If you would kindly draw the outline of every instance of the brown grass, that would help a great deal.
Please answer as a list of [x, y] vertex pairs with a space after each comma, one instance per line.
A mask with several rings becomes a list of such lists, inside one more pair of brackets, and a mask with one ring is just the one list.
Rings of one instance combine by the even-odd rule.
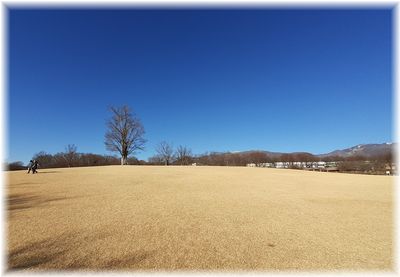
[[37, 175], [27, 174], [23, 171], [5, 173], [9, 183], [7, 187], [7, 226], [8, 266], [9, 270], [22, 269], [51, 270], [216, 270], [220, 271], [285, 270], [319, 271], [332, 270], [392, 270], [393, 250], [392, 246], [393, 212], [393, 177], [312, 172], [277, 169], [218, 167], [170, 167], [108, 166], [102, 167], [39, 170]]

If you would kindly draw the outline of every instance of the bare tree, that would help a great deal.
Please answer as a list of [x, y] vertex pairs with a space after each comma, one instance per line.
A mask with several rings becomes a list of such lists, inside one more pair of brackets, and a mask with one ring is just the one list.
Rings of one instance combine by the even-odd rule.
[[191, 162], [192, 158], [192, 153], [190, 149], [185, 146], [180, 145], [177, 149], [175, 154], [177, 162], [181, 165], [187, 165]]
[[148, 160], [148, 164], [153, 165], [162, 165], [163, 163], [163, 159], [158, 155], [154, 155], [156, 156], [149, 157]]
[[161, 158], [165, 165], [170, 165], [174, 157], [173, 153], [174, 155], [173, 145], [164, 141], [163, 141], [157, 145], [156, 150], [157, 153], [160, 158]]
[[138, 150], [143, 150], [146, 141], [143, 137], [144, 133], [145, 133], [144, 128], [139, 118], [133, 113], [129, 107], [125, 105], [121, 107], [111, 107], [112, 117], [107, 123], [108, 130], [106, 131], [105, 138], [105, 143], [106, 149], [110, 151], [117, 152], [121, 155], [121, 165], [127, 164], [128, 156], [134, 153]]
[[33, 159], [38, 161], [41, 167], [41, 168], [54, 167], [55, 167], [54, 160], [55, 162], [54, 156], [43, 151], [39, 151], [41, 152], [35, 154], [33, 157]]
[[75, 161], [78, 159], [77, 148], [74, 144], [69, 144], [65, 149], [65, 154], [64, 152], [63, 156], [66, 162], [68, 167], [74, 166]]
[[260, 151], [257, 151], [249, 153], [249, 157], [251, 162], [257, 164], [262, 163], [266, 163], [268, 160], [268, 155], [265, 153]]
[[26, 168], [26, 166], [24, 166], [22, 161], [15, 161], [17, 162], [12, 162], [8, 164], [6, 164], [5, 169], [8, 170], [12, 171], [13, 170], [25, 170]]

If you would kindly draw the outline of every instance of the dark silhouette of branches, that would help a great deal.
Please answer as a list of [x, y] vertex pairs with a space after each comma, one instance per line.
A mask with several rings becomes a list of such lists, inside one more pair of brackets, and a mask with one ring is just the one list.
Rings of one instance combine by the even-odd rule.
[[121, 156], [121, 165], [127, 164], [128, 156], [134, 153], [139, 150], [143, 150], [146, 141], [143, 136], [145, 132], [144, 128], [140, 120], [131, 110], [128, 106], [124, 106], [120, 107], [111, 107], [112, 116], [107, 123], [107, 130], [105, 136], [105, 143], [106, 149], [110, 151], [119, 153]]
[[65, 149], [65, 154], [64, 152], [63, 156], [66, 162], [68, 167], [70, 167], [74, 166], [74, 163], [78, 160], [77, 147], [73, 144], [69, 144]]
[[187, 165], [191, 163], [192, 161], [192, 153], [190, 149], [188, 147], [180, 145], [181, 146], [178, 146], [175, 153], [176, 159], [176, 163], [180, 164], [181, 165]]
[[173, 145], [164, 141], [163, 141], [157, 145], [156, 150], [156, 151], [158, 155], [164, 163], [166, 165], [170, 165], [172, 162], [174, 158], [174, 154]]

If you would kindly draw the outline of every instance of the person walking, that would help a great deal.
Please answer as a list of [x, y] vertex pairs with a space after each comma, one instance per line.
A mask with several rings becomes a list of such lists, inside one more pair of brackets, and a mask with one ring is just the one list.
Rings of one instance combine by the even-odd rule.
[[39, 165], [37, 160], [33, 160], [32, 173], [33, 174], [37, 173], [37, 171], [38, 165]]
[[28, 173], [27, 171], [28, 175], [32, 169], [33, 164], [33, 160], [30, 160], [28, 164]]

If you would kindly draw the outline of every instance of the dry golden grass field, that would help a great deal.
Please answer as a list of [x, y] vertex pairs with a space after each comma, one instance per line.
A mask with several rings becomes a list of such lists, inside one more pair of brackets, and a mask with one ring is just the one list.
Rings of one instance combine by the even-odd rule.
[[277, 169], [233, 167], [194, 167], [106, 166], [99, 167], [39, 170], [39, 174], [29, 175], [24, 171], [7, 172], [7, 246], [9, 270], [18, 269], [51, 270], [128, 270], [195, 271], [199, 270], [234, 271], [281, 271], [374, 270], [391, 270], [393, 255], [393, 196], [394, 177], [374, 176]]

